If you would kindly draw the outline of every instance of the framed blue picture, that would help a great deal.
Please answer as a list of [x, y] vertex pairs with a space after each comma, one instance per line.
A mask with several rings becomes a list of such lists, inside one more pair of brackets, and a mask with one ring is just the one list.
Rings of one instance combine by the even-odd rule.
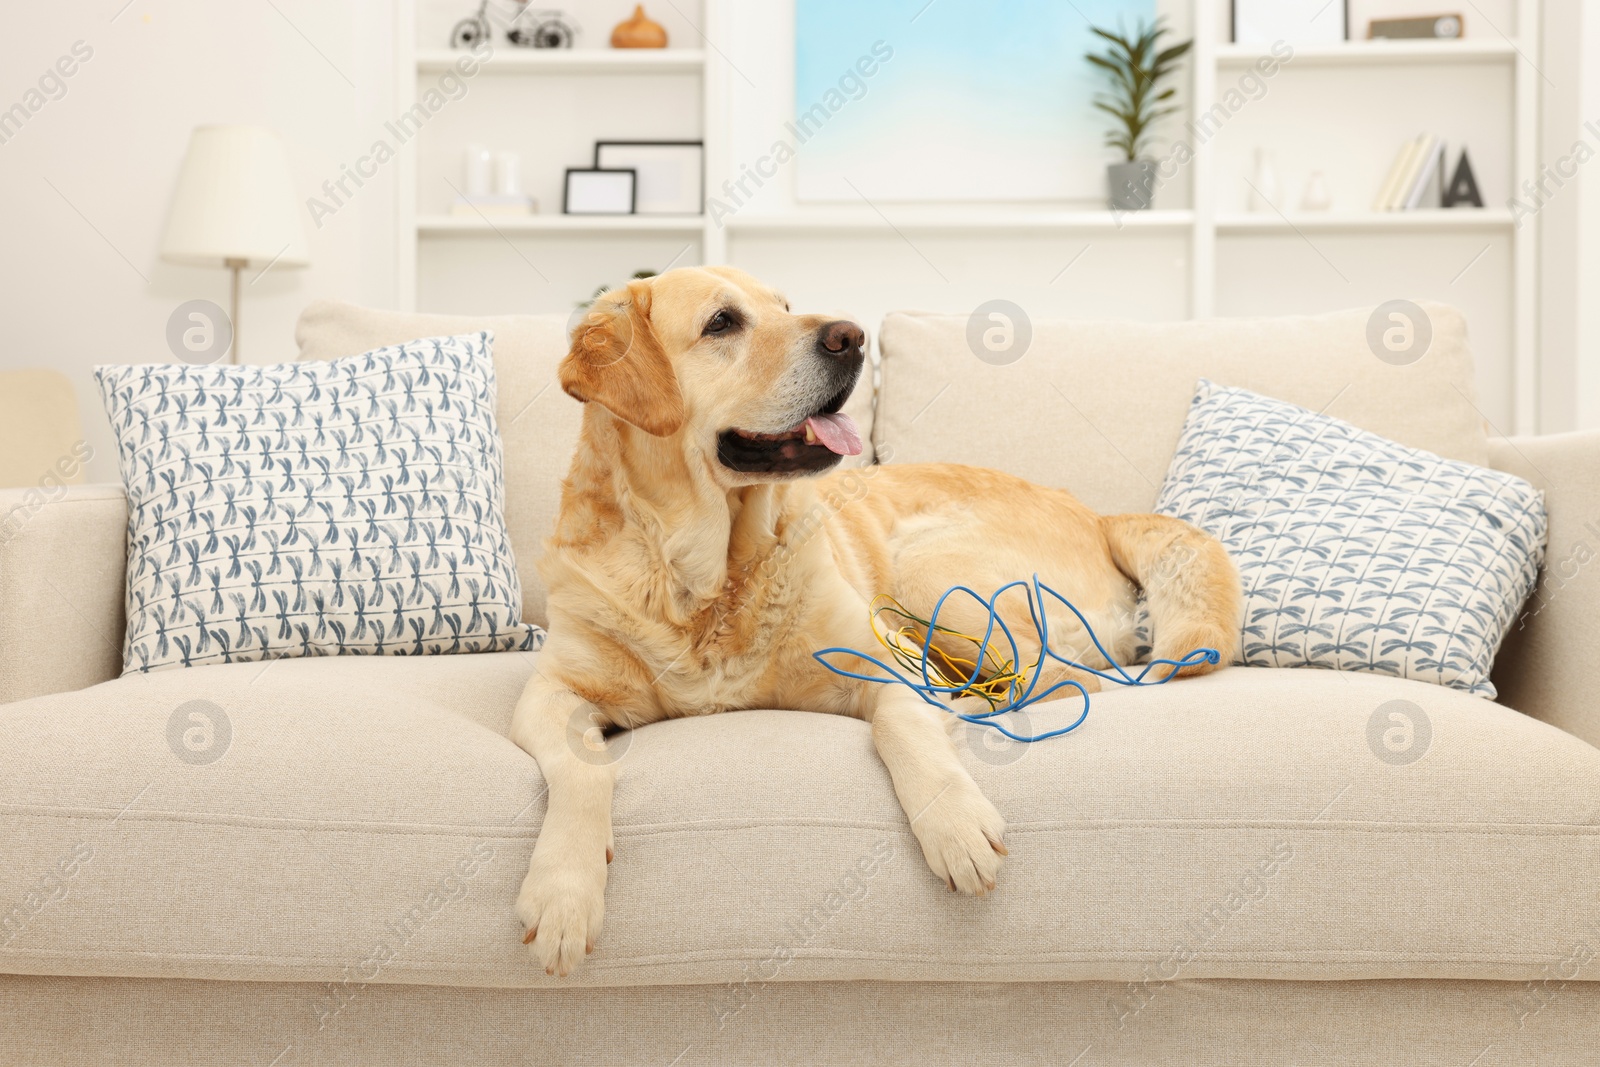
[[861, 0], [796, 0], [795, 116], [789, 132], [795, 142], [797, 198], [803, 201], [1104, 201], [1106, 164], [1114, 157], [1102, 144], [1107, 121], [1089, 103], [1102, 84], [1082, 57], [1105, 43], [1091, 34], [1090, 25], [1128, 28], [1156, 17], [1156, 0], [1012, 0], [999, 4], [912, 0], [862, 4]]

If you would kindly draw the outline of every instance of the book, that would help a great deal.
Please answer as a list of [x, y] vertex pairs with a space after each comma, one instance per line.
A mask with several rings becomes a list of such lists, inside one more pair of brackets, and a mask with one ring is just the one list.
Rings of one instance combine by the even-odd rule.
[[1413, 144], [1412, 150], [1408, 155], [1406, 167], [1400, 176], [1396, 188], [1392, 191], [1387, 210], [1392, 211], [1404, 210], [1424, 160], [1428, 142], [1428, 135], [1419, 135]]
[[1404, 210], [1415, 210], [1420, 207], [1430, 188], [1439, 186], [1444, 165], [1444, 146], [1442, 140], [1435, 136], [1430, 136], [1424, 149], [1417, 174], [1404, 205]]
[[1409, 169], [1411, 159], [1418, 147], [1417, 138], [1405, 143], [1398, 153], [1385, 180], [1373, 202], [1373, 210], [1379, 212], [1392, 210], [1392, 205], [1398, 189]]

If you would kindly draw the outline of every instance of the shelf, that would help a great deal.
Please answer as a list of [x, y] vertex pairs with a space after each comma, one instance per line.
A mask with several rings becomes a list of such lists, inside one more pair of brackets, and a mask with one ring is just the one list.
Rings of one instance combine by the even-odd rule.
[[[705, 52], [695, 49], [525, 49], [500, 44], [491, 58], [481, 64], [483, 73], [520, 74], [647, 74], [688, 72], [699, 73], [704, 69]], [[418, 51], [416, 65], [419, 73], [443, 72], [469, 53], [464, 50], [439, 49]]]
[[1375, 213], [1338, 213], [1290, 215], [1287, 219], [1275, 213], [1218, 215], [1216, 219], [1217, 231], [1227, 233], [1278, 232], [1291, 233], [1295, 230], [1321, 232], [1441, 231], [1452, 232], [1513, 229], [1513, 220], [1510, 211], [1495, 209], [1468, 209], [1457, 208]]
[[800, 210], [783, 214], [735, 214], [724, 219], [726, 228], [738, 233], [908, 231], [921, 233], [1044, 232], [1116, 231], [1125, 229], [1142, 231], [1185, 230], [1193, 225], [1193, 213], [1184, 209], [1115, 213], [1108, 211], [1057, 211], [957, 210], [935, 213], [922, 209], [901, 210], [892, 206], [882, 214], [866, 208]]
[[552, 215], [490, 216], [488, 220], [480, 216], [426, 215], [417, 217], [416, 228], [419, 235], [542, 233], [660, 233], [701, 234], [705, 219], [700, 216], [665, 216], [643, 215], [613, 216]]
[[[1443, 41], [1424, 39], [1415, 41], [1405, 40], [1350, 41], [1340, 45], [1297, 47], [1289, 60], [1277, 60], [1283, 67], [1397, 64], [1456, 64], [1513, 61], [1518, 54], [1514, 42], [1465, 39]], [[1221, 44], [1214, 50], [1218, 67], [1248, 67], [1259, 59], [1270, 57], [1269, 50], [1257, 45]]]

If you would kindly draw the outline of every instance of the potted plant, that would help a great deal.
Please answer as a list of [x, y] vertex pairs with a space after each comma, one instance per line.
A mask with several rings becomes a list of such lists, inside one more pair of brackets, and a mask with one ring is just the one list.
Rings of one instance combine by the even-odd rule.
[[1154, 123], [1179, 109], [1164, 103], [1175, 96], [1176, 88], [1161, 88], [1161, 83], [1174, 72], [1177, 60], [1190, 50], [1192, 39], [1161, 50], [1160, 40], [1170, 32], [1159, 18], [1147, 26], [1141, 19], [1133, 36], [1091, 26], [1091, 31], [1109, 43], [1104, 54], [1087, 53], [1085, 59], [1111, 78], [1110, 92], [1095, 96], [1093, 106], [1113, 116], [1118, 122], [1106, 135], [1105, 146], [1118, 149], [1124, 159], [1107, 167], [1112, 210], [1143, 210], [1152, 206], [1157, 167], [1153, 161], [1139, 159]]

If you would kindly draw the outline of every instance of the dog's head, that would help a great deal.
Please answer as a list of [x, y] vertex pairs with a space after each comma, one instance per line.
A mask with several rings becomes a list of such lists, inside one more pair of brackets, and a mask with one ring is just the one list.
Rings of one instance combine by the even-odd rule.
[[722, 484], [733, 485], [819, 473], [862, 450], [857, 427], [841, 410], [863, 370], [865, 334], [857, 324], [824, 316], [792, 314], [784, 297], [740, 271], [720, 268], [681, 268], [601, 295], [574, 332], [571, 348], [559, 371], [563, 390], [581, 401], [599, 404], [617, 418], [657, 438], [676, 440], [683, 449], [705, 456]]

